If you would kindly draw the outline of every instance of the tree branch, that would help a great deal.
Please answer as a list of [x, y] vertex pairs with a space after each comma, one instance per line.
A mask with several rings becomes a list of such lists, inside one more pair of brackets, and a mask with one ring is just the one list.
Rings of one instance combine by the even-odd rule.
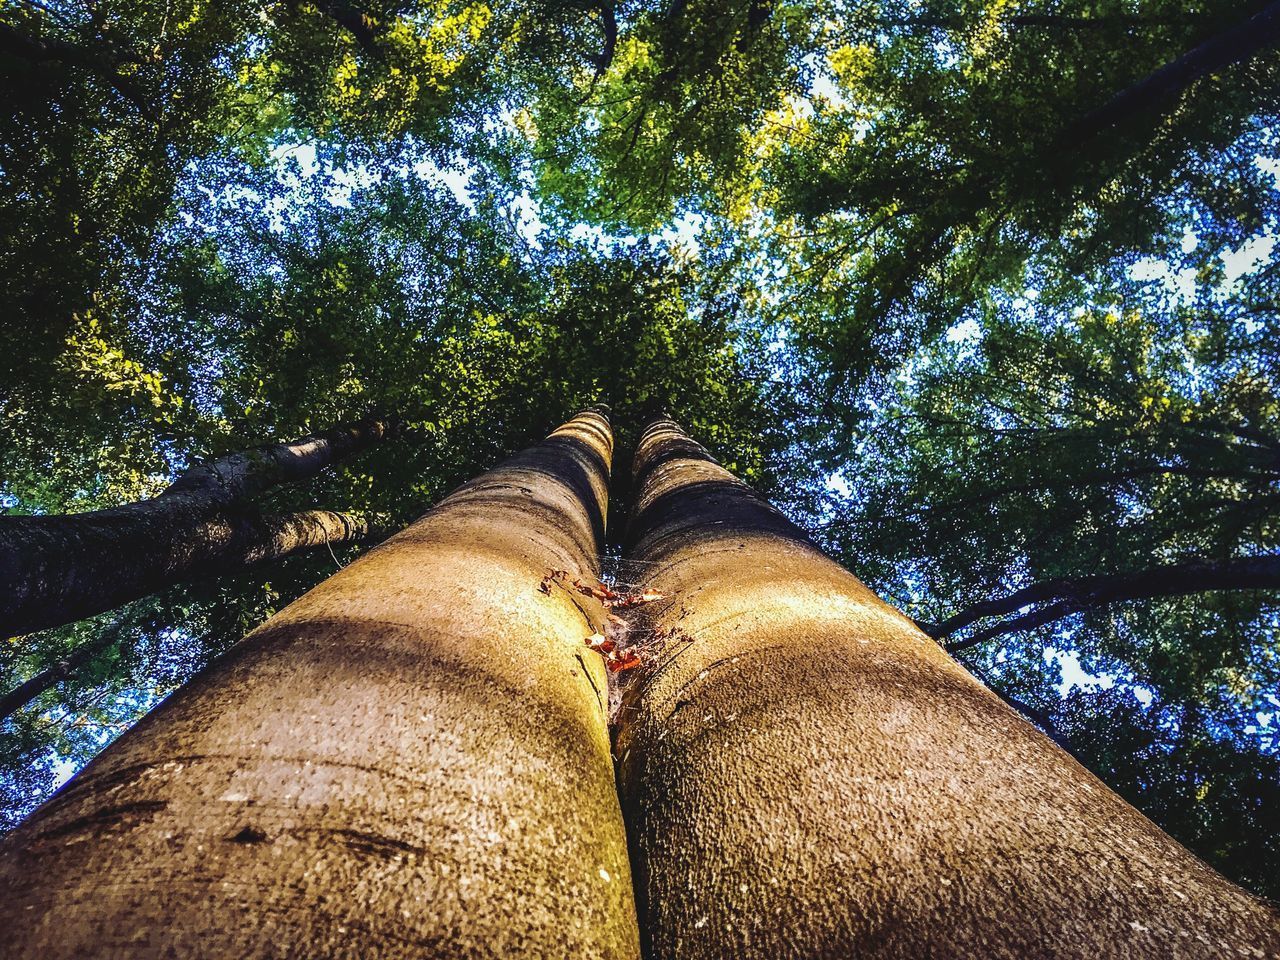
[[[366, 521], [349, 514], [320, 510], [313, 510], [264, 519], [257, 541], [243, 544], [236, 560], [247, 565], [286, 557], [302, 551], [319, 547], [360, 543], [369, 537], [370, 529]], [[65, 657], [29, 679], [0, 699], [0, 721], [4, 720], [59, 683], [73, 677], [84, 667], [119, 641], [122, 633], [120, 625], [114, 623], [97, 636], [73, 650]], [[187, 579], [198, 579], [199, 570], [194, 572]]]
[[247, 501], [251, 496], [289, 481], [310, 478], [332, 463], [381, 441], [388, 433], [388, 424], [373, 419], [340, 426], [299, 440], [232, 455], [190, 470], [159, 497], [103, 510], [63, 516], [0, 516], [0, 635], [9, 636], [55, 626], [107, 610], [175, 583], [232, 570], [239, 566], [354, 534], [343, 516], [322, 511], [297, 515], [285, 522], [265, 518]]
[[1141, 114], [1149, 113], [1177, 98], [1198, 79], [1213, 72], [1249, 59], [1280, 41], [1280, 0], [1276, 0], [1243, 22], [1205, 41], [1180, 57], [1113, 96], [1110, 100], [1069, 125], [1060, 138], [1060, 143], [1071, 150], [1101, 134]]
[[97, 52], [73, 43], [52, 38], [38, 38], [30, 36], [12, 25], [0, 23], [0, 53], [18, 57], [31, 63], [57, 63], [84, 68], [107, 83], [145, 114], [151, 114], [150, 106], [140, 88], [118, 72], [120, 64], [103, 57]]
[[395, 422], [376, 418], [343, 424], [293, 441], [265, 445], [251, 450], [238, 452], [189, 469], [160, 496], [197, 491], [209, 492], [227, 501], [241, 500], [281, 484], [311, 477], [330, 464], [380, 441], [397, 430]]
[[604, 42], [601, 53], [596, 57], [591, 59], [596, 68], [592, 83], [593, 88], [608, 69], [615, 56], [618, 37], [618, 27], [614, 0], [601, 0], [599, 7], [604, 34]]
[[358, 6], [345, 0], [288, 0], [289, 4], [296, 10], [306, 6], [312, 6], [319, 12], [328, 17], [349, 33], [366, 52], [378, 53], [377, 38], [378, 40], [377, 21]]
[[968, 649], [1001, 635], [1045, 625], [1082, 610], [1123, 601], [1224, 590], [1280, 589], [1280, 556], [1261, 556], [1219, 561], [1163, 565], [1136, 572], [1045, 580], [1014, 592], [1004, 597], [977, 603], [936, 624], [921, 623], [920, 627], [934, 639], [941, 640], [983, 619], [1010, 614], [1037, 603], [1047, 605], [982, 629], [965, 638], [946, 645], [949, 653]]
[[33, 676], [0, 699], [0, 723], [60, 682], [70, 677], [100, 654], [118, 642], [121, 632], [119, 624], [113, 624], [105, 629], [97, 636], [79, 646], [62, 659]]
[[[1178, 26], [1200, 22], [1203, 18], [1190, 15], [1162, 17], [1150, 17], [1115, 15], [1088, 17], [1042, 14], [1024, 14], [998, 18], [1002, 25], [1020, 28], [1038, 28], [1068, 30], [1099, 30]], [[938, 16], [922, 15], [915, 17], [887, 18], [875, 21], [875, 26], [959, 30], [971, 25], [973, 20], [957, 16]]]

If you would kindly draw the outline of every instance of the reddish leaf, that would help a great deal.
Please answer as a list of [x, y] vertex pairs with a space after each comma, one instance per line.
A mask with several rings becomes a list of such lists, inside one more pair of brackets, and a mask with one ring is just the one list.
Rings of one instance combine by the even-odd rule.
[[665, 594], [657, 591], [645, 591], [637, 594], [615, 595], [615, 599], [605, 604], [615, 609], [626, 609], [665, 598]]
[[586, 645], [591, 649], [604, 654], [611, 654], [616, 648], [616, 643], [599, 633], [596, 633], [585, 639]]
[[572, 584], [580, 593], [594, 598], [609, 606], [619, 596], [607, 586], [601, 583], [597, 584], [584, 583], [576, 578]]
[[632, 651], [627, 651], [623, 653], [610, 658], [607, 665], [609, 670], [613, 672], [619, 672], [631, 669], [640, 666], [642, 662], [640, 657]]

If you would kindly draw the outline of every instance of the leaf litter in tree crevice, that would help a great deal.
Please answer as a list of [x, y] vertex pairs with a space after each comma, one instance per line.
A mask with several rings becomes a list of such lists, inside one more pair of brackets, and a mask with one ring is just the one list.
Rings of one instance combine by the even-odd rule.
[[[655, 590], [619, 591], [600, 581], [586, 581], [563, 570], [552, 570], [539, 584], [540, 593], [550, 594], [554, 585], [558, 584], [564, 589], [573, 591], [596, 600], [608, 611], [628, 610], [665, 598], [665, 594]], [[583, 639], [588, 648], [601, 655], [609, 672], [613, 675], [637, 668], [646, 662], [638, 644], [628, 642], [629, 625], [625, 619], [607, 611], [603, 621], [603, 633], [597, 632]]]

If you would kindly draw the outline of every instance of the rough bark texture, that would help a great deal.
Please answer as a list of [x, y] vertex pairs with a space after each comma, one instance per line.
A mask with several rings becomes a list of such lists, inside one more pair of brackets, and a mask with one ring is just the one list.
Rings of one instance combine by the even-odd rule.
[[969, 675], [911, 622], [816, 549], [780, 514], [714, 462], [671, 422], [658, 422], [643, 437], [636, 458], [638, 497], [630, 557], [653, 564], [646, 584], [673, 599], [652, 605], [635, 628], [677, 632], [652, 674], [637, 683], [621, 707], [617, 752], [641, 916], [650, 960], [953, 957], [1262, 957], [1280, 954], [1280, 921], [1273, 909], [1228, 882], [1163, 833]]
[[280, 484], [312, 477], [325, 467], [384, 439], [389, 429], [383, 421], [369, 420], [336, 427], [319, 434], [236, 454], [190, 469], [159, 497], [114, 508], [67, 516], [0, 516], [0, 636], [7, 637], [72, 622], [154, 592], [173, 583], [231, 571], [235, 567], [316, 546], [362, 538], [367, 532], [365, 525], [337, 512], [313, 511], [282, 518], [263, 517], [246, 499]]
[[602, 663], [582, 643], [595, 626], [568, 592], [538, 589], [550, 568], [595, 574], [603, 530], [611, 436], [603, 416], [587, 412], [493, 471], [459, 489], [424, 517], [286, 608], [125, 735], [5, 840], [0, 850], [0, 956], [47, 958], [262, 957], [354, 958], [421, 957], [635, 958], [638, 950], [632, 891], [609, 749]]

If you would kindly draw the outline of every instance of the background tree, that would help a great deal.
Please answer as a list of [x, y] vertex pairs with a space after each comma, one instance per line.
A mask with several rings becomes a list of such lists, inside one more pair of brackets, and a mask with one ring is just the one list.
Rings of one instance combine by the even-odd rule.
[[[586, 404], [609, 401], [624, 450], [647, 414], [673, 411], [730, 466], [919, 620], [932, 624], [1035, 585], [1274, 557], [1276, 56], [1272, 5], [1142, 3], [846, 2], [468, 2], [10, 3], [0, 6], [0, 70], [12, 103], [0, 128], [0, 506], [18, 514], [92, 511], [154, 496], [192, 463], [384, 409], [403, 417], [416, 442], [370, 454], [302, 491], [279, 489], [261, 505], [281, 514], [322, 504], [392, 526]], [[1263, 774], [1276, 753], [1274, 592], [1238, 588], [1103, 603], [1063, 595], [958, 629], [948, 642], [1004, 631], [960, 654], [972, 669], [1218, 867], [1262, 890], [1278, 874], [1257, 825], [1276, 818]], [[59, 682], [4, 726], [4, 787], [13, 818], [218, 650], [359, 552], [350, 548], [286, 559], [255, 572], [178, 588], [85, 622], [0, 644], [3, 689], [54, 670]]]
[[[154, 489], [197, 459], [232, 452], [263, 436], [285, 436], [374, 409], [393, 410], [409, 437], [327, 472], [300, 488], [278, 487], [260, 502], [264, 512], [287, 513], [319, 505], [356, 514], [381, 530], [410, 521], [455, 485], [592, 400], [616, 403], [619, 436], [633, 436], [642, 408], [678, 406], [713, 433], [747, 474], [768, 485], [786, 466], [786, 385], [773, 380], [762, 339], [741, 322], [733, 295], [704, 291], [703, 266], [657, 243], [602, 250], [560, 239], [538, 247], [510, 229], [502, 211], [482, 201], [470, 205], [410, 171], [363, 167], [365, 185], [347, 189], [323, 153], [308, 176], [296, 157], [264, 167], [219, 161], [184, 198], [187, 221], [165, 231], [119, 302], [119, 327], [127, 331], [130, 353], [85, 348], [91, 360], [130, 365], [172, 401], [173, 418], [160, 418], [143, 402], [107, 429], [132, 428], [138, 437], [142, 462], [104, 444], [93, 378], [65, 385], [83, 403], [67, 412], [55, 440], [38, 409], [11, 411], [5, 492], [11, 513], [48, 513], [114, 505]], [[89, 649], [91, 655], [6, 723], [6, 780], [11, 818], [31, 808], [68, 764], [81, 764], [163, 695], [273, 611], [359, 552], [356, 547], [271, 564], [261, 572], [175, 590], [88, 623], [16, 639], [3, 648], [5, 692]]]
[[[528, 136], [539, 185], [564, 217], [642, 230], [680, 215], [697, 214], [708, 233], [728, 230], [742, 249], [742, 282], [763, 286], [779, 318], [818, 361], [833, 414], [846, 407], [864, 377], [886, 373], [992, 286], [1016, 292], [1031, 261], [1046, 259], [1073, 274], [1119, 254], [1164, 251], [1181, 236], [1191, 202], [1206, 211], [1201, 224], [1207, 241], [1239, 243], [1262, 224], [1271, 183], [1252, 161], [1268, 147], [1276, 111], [1276, 11], [1263, 4], [1213, 3], [1190, 14], [1177, 4], [1148, 3], [1136, 14], [1123, 4], [1021, 4], [1016, 11], [982, 0], [919, 5], [856, 0], [794, 7], [767, 3], [627, 5], [618, 16], [618, 39], [606, 73], [580, 76], [575, 92], [543, 95], [541, 112], [516, 125]], [[1166, 70], [1191, 58], [1193, 68]]]

